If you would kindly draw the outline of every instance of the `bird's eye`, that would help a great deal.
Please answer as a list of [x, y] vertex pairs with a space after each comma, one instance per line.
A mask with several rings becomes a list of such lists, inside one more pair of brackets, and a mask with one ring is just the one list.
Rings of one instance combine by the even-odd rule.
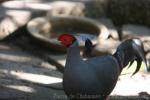
[[64, 42], [67, 42], [67, 40], [68, 39], [64, 38]]

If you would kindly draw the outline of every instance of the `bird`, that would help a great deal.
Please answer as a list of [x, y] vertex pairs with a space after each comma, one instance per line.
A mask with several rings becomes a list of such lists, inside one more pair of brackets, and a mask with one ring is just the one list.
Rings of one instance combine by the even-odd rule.
[[[122, 42], [117, 48], [114, 54], [110, 55], [92, 57], [84, 60], [80, 54], [79, 42], [80, 44], [80, 36], [75, 36], [71, 34], [62, 34], [58, 37], [58, 41], [67, 48], [67, 55], [64, 73], [63, 74], [63, 87], [65, 92], [67, 96], [70, 100], [107, 100], [110, 94], [115, 87], [119, 76], [122, 70], [127, 66], [130, 61], [130, 67], [135, 59], [137, 62], [137, 66], [135, 71], [132, 75], [136, 74], [139, 71], [142, 61], [144, 62], [147, 68], [148, 68], [144, 52], [144, 48], [142, 43], [141, 40], [137, 39], [128, 39]], [[91, 46], [92, 48], [92, 43], [90, 39], [86, 38], [88, 39], [85, 39], [85, 47], [90, 49]]]

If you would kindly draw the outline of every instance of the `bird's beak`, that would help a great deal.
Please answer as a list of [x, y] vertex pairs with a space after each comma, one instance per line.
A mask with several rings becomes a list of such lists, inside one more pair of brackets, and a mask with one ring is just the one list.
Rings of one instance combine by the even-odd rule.
[[61, 38], [59, 37], [58, 36], [57, 40], [60, 44], [61, 42]]
[[60, 39], [56, 39], [58, 40], [58, 43], [63, 44], [61, 40]]

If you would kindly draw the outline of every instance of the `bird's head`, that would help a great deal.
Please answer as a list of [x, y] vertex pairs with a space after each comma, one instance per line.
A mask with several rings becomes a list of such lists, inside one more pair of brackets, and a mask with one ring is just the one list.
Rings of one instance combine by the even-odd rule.
[[71, 35], [69, 34], [63, 34], [59, 36], [58, 39], [61, 43], [63, 45], [66, 47], [68, 47], [74, 44], [79, 44], [80, 45], [85, 44], [85, 48], [90, 49], [93, 45], [89, 36], [90, 35], [82, 34]]
[[76, 40], [76, 38], [72, 35], [67, 34], [63, 34], [59, 36], [58, 39], [61, 43], [62, 44], [66, 47], [68, 47], [73, 44]]

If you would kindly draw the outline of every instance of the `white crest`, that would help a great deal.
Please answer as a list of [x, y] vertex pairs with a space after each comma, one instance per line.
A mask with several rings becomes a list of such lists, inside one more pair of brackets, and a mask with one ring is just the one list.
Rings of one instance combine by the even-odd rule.
[[76, 35], [75, 33], [75, 38], [76, 38], [79, 44], [84, 44], [87, 39], [93, 40], [97, 39], [97, 36], [89, 33], [77, 33]]

